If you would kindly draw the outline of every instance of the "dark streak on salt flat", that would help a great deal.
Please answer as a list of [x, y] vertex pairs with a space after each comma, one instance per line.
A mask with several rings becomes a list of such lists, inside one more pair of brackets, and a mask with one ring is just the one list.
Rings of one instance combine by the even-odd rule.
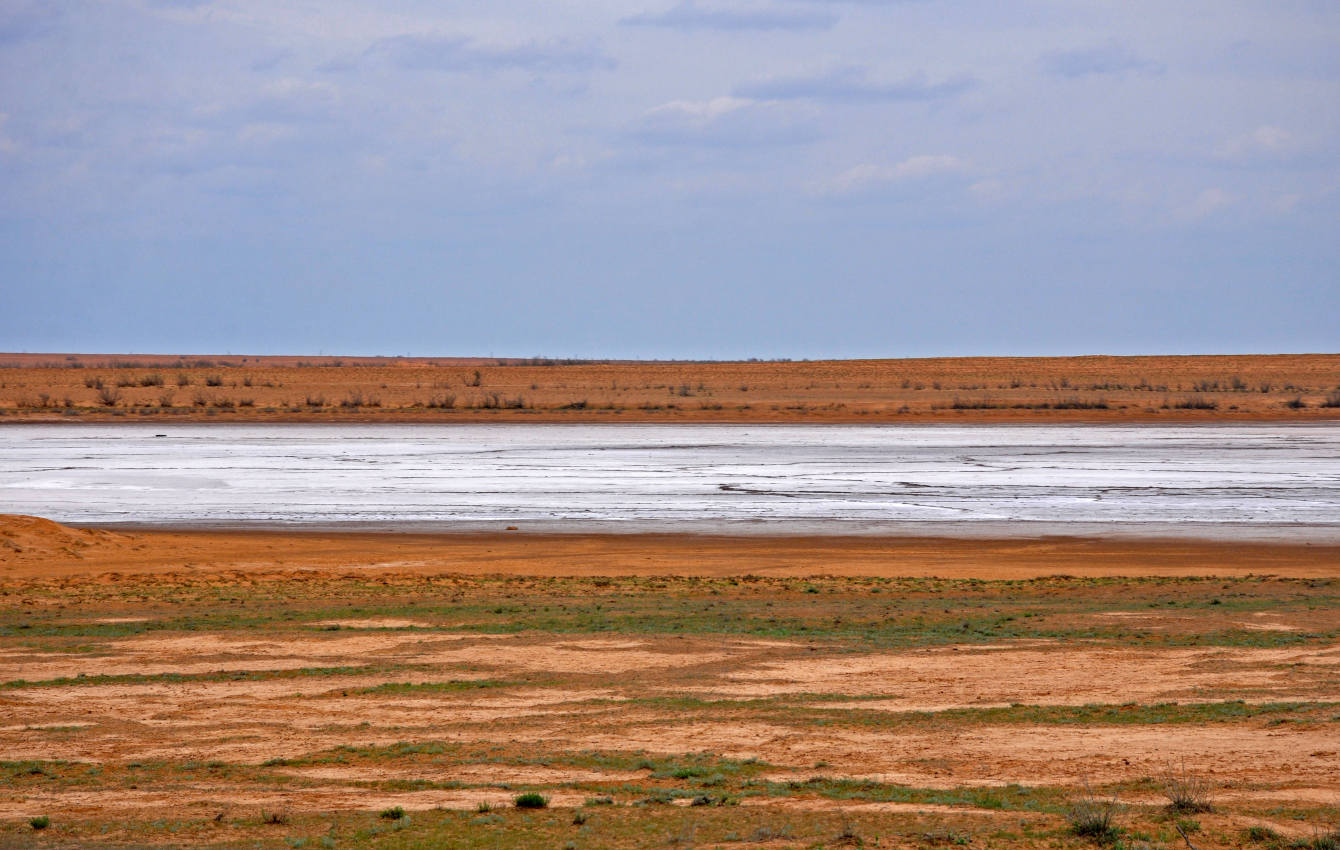
[[35, 514], [74, 524], [469, 530], [516, 524], [535, 531], [684, 531], [688, 532], [1030, 535], [1044, 533], [1167, 535], [1312, 540], [1340, 540], [1340, 425], [1258, 425], [1078, 426], [401, 425], [213, 425], [27, 426], [0, 430], [0, 512]]

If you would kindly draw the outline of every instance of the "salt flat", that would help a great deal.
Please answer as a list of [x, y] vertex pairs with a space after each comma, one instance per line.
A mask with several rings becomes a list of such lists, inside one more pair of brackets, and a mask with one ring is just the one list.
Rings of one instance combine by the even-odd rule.
[[1142, 426], [1076, 425], [1058, 426], [428, 425], [130, 425], [24, 426], [0, 430], [0, 512], [35, 514], [69, 523], [198, 526], [480, 529], [518, 523], [524, 530], [699, 531], [742, 533], [1148, 534], [1340, 540], [1340, 424]]

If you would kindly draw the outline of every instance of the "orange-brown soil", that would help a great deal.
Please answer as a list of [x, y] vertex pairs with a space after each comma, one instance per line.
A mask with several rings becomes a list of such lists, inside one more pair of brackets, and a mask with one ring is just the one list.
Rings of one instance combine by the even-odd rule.
[[[825, 814], [907, 840], [868, 846], [934, 846], [942, 828], [992, 835], [991, 846], [1084, 846], [1064, 832], [1063, 803], [1089, 785], [1126, 802], [1129, 828], [1176, 840], [1159, 791], [1171, 768], [1208, 780], [1218, 811], [1199, 815], [1196, 848], [1238, 847], [1250, 825], [1309, 841], [1340, 806], [1340, 549], [1324, 546], [1227, 545], [1193, 541], [706, 538], [659, 536], [272, 534], [77, 530], [29, 517], [3, 517], [0, 532], [0, 847], [33, 840], [25, 818], [49, 812], [73, 843], [282, 845], [285, 829], [265, 831], [260, 812], [283, 811], [301, 836], [338, 835], [342, 846], [380, 846], [377, 811], [403, 806], [427, 846], [464, 846], [497, 828], [493, 846], [556, 846], [584, 800], [609, 796], [589, 846], [664, 846], [675, 806], [634, 806], [654, 800], [684, 805], [711, 845], [818, 823], [829, 837], [749, 842], [749, 846], [815, 846], [837, 833]], [[471, 820], [480, 804], [506, 808], [519, 790], [541, 790], [565, 816]], [[686, 807], [693, 797], [738, 802], [735, 808]], [[550, 823], [542, 840], [524, 830]], [[1026, 820], [1042, 833], [1016, 834]]]
[[1340, 354], [1035, 358], [972, 358], [783, 362], [669, 362], [500, 360], [472, 358], [331, 358], [127, 355], [0, 354], [0, 410], [8, 421], [112, 421], [145, 420], [400, 422], [863, 422], [1320, 420], [1340, 416]]
[[1007, 539], [1003, 540], [901, 537], [723, 537], [662, 534], [531, 534], [523, 532], [441, 534], [200, 531], [116, 531], [69, 528], [40, 518], [0, 515], [0, 579], [36, 577], [86, 579], [108, 573], [126, 576], [147, 573], [249, 573], [270, 577], [314, 570], [340, 572], [554, 576], [723, 576], [753, 574], [769, 576], [908, 576], [1010, 580], [1062, 574], [1080, 576], [1197, 576], [1270, 574], [1297, 577], [1335, 577], [1340, 569], [1340, 545], [1074, 538]]

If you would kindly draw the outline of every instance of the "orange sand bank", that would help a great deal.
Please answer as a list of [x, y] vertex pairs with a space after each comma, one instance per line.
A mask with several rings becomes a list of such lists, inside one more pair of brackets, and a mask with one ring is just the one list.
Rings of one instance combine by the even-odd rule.
[[127, 532], [75, 529], [33, 517], [5, 516], [0, 517], [0, 580], [87, 577], [101, 574], [333, 572], [505, 574], [538, 576], [667, 575], [691, 576], [808, 575], [1017, 579], [1063, 574], [1079, 576], [1193, 576], [1267, 574], [1296, 577], [1340, 577], [1340, 546], [1173, 540], [1128, 540], [1061, 538], [992, 540], [984, 539], [833, 537], [730, 537], [654, 534], [643, 535], [486, 533], [466, 534], [144, 531]]

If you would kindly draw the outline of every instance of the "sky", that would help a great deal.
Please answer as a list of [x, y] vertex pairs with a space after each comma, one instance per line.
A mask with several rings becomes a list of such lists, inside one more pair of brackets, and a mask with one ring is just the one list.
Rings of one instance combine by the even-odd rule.
[[0, 351], [682, 358], [859, 357], [1340, 351], [1340, 4], [1332, 0], [566, 0], [0, 0]]

